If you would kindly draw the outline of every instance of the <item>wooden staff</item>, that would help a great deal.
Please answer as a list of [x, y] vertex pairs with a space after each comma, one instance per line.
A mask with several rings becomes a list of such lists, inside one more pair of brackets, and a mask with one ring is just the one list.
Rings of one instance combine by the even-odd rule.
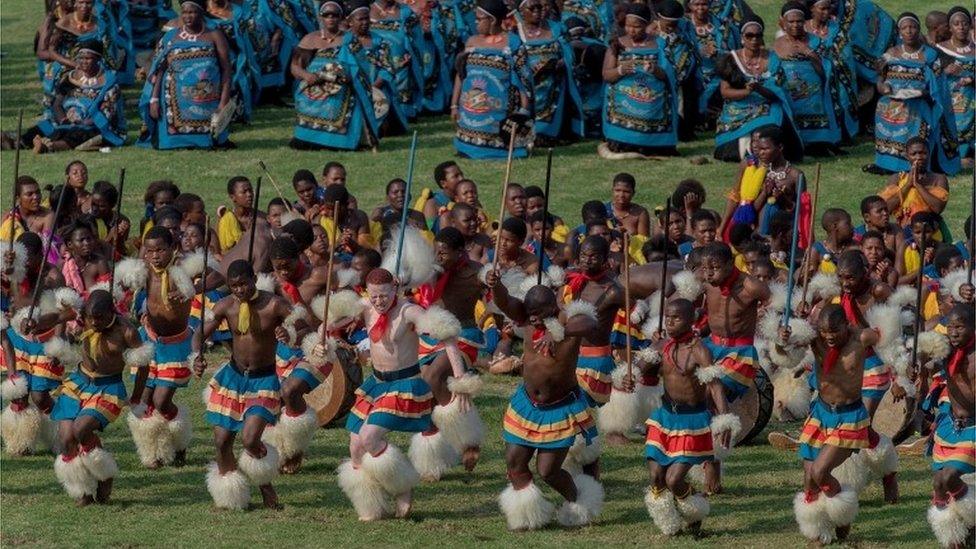
[[109, 292], [110, 296], [114, 296], [114, 287], [115, 277], [114, 273], [115, 263], [115, 255], [117, 250], [119, 234], [117, 228], [118, 223], [121, 216], [122, 200], [124, 188], [126, 170], [124, 167], [120, 169], [118, 193], [112, 220], [112, 226], [116, 228], [116, 233], [112, 251], [109, 258], [110, 264], [110, 283]]
[[791, 315], [792, 299], [792, 295], [795, 283], [795, 263], [799, 234], [799, 219], [800, 215], [799, 196], [803, 191], [804, 181], [802, 178], [798, 181], [797, 192], [798, 201], [794, 210], [794, 216], [789, 261], [789, 265], [785, 307], [782, 322], [782, 326], [788, 326]]
[[544, 195], [542, 226], [542, 232], [540, 242], [540, 247], [538, 253], [538, 262], [537, 285], [541, 285], [543, 276], [544, 266], [543, 261], [545, 256], [547, 240], [546, 233], [548, 226], [549, 206], [549, 198], [551, 178], [552, 157], [553, 149], [549, 148], [547, 152], [547, 162]]
[[509, 126], [510, 132], [505, 173], [502, 186], [500, 213], [498, 219], [498, 228], [496, 236], [492, 269], [497, 271], [497, 267], [500, 253], [501, 228], [505, 213], [505, 206], [510, 177], [517, 130], [517, 123], [510, 121], [505, 123]]
[[[663, 338], [664, 332], [664, 323], [665, 295], [667, 280], [669, 249], [668, 251], [668, 246], [670, 242], [669, 233], [671, 203], [671, 199], [669, 196], [666, 201], [663, 239], [664, 247], [664, 257], [662, 265], [660, 288], [661, 295], [659, 307], [659, 331]], [[629, 257], [629, 239], [625, 239], [625, 259]], [[629, 316], [630, 312], [628, 307], [627, 313], [629, 322]], [[628, 342], [629, 340], [629, 324], [628, 325]], [[628, 287], [629, 283], [625, 282]], [[629, 272], [627, 276], [629, 278]]]
[[36, 278], [32, 296], [31, 304], [29, 308], [28, 320], [32, 320], [37, 303], [40, 295], [40, 291], [44, 274], [44, 267], [52, 245], [54, 234], [57, 228], [57, 223], [66, 193], [66, 185], [62, 185], [56, 205], [53, 218], [54, 220], [49, 234], [45, 243], [41, 260], [41, 264]]
[[205, 215], [205, 228], [203, 242], [203, 271], [201, 283], [201, 310], [199, 340], [199, 351], [202, 355], [205, 349], [205, 340], [204, 336], [206, 317], [207, 289], [207, 267], [209, 251], [210, 237], [210, 219], [209, 215]]
[[[630, 263], [629, 250], [630, 240], [629, 233], [624, 230], [623, 237], [623, 243], [625, 248], [623, 261], [624, 279], [624, 289], [626, 337], [625, 358], [629, 377], [633, 377], [632, 349], [631, 320], [631, 304], [630, 277]], [[662, 291], [662, 303], [663, 301], [663, 289]]]
[[[817, 211], [817, 204], [819, 193], [821, 169], [821, 164], [817, 162], [816, 169], [814, 187], [814, 193], [812, 198], [810, 228], [810, 241], [804, 253], [803, 262], [803, 282], [802, 303], [806, 303], [807, 297], [810, 268], [809, 263], [811, 261], [813, 246], [815, 239], [815, 234]], [[800, 207], [799, 203], [800, 191], [797, 191], [797, 203], [794, 209], [798, 211]], [[794, 231], [798, 230], [798, 218], [795, 214]], [[794, 242], [793, 246], [795, 247], [797, 241], [794, 237]], [[791, 257], [791, 263], [794, 258]]]
[[286, 199], [281, 190], [279, 186], [267, 167], [263, 160], [259, 160], [258, 163], [261, 168], [267, 176], [275, 189], [275, 190], [279, 197], [284, 201], [285, 205], [289, 212], [293, 211], [291, 203]]
[[320, 326], [320, 337], [323, 347], [326, 343], [328, 314], [332, 290], [332, 278], [335, 254], [335, 248], [339, 226], [339, 218], [338, 211], [339, 203], [337, 200], [334, 204], [334, 220], [335, 226], [330, 238], [330, 254], [328, 262], [325, 298], [324, 303], [324, 309], [322, 317], [322, 322]]
[[967, 281], [970, 285], [973, 284], [974, 268], [974, 260], [976, 260], [976, 236], [973, 234], [976, 223], [976, 170], [973, 175], [971, 190], [970, 225], [969, 230], [970, 234], [968, 240], [969, 263], [967, 271]]
[[14, 241], [16, 216], [18, 207], [17, 182], [19, 178], [20, 157], [21, 143], [21, 137], [23, 118], [23, 109], [19, 110], [15, 149], [14, 170], [13, 199], [11, 204], [10, 219], [9, 250], [13, 250], [13, 245]]
[[[399, 281], [404, 238], [405, 238], [406, 228], [410, 206], [412, 182], [413, 177], [418, 136], [418, 132], [415, 130], [412, 137], [408, 163], [408, 168], [404, 191], [404, 200], [401, 215], [400, 232], [398, 238], [398, 243], [396, 253], [395, 269], [394, 276]], [[336, 213], [336, 225], [338, 228], [338, 218]]]
[[925, 232], [923, 231], [919, 248], [920, 262], [919, 268], [916, 277], [916, 293], [915, 316], [913, 324], [913, 343], [911, 351], [911, 366], [913, 370], [911, 377], [914, 378], [914, 373], [917, 369], [916, 363], [919, 333], [921, 331], [923, 314], [922, 308], [923, 282], [923, 274], [925, 265], [924, 260], [926, 245]]
[[253, 259], [253, 249], [257, 230], [256, 225], [259, 200], [262, 182], [262, 178], [260, 175], [257, 180], [254, 196], [252, 202], [251, 225], [251, 232], [249, 241], [247, 257], [248, 263], [252, 263]]

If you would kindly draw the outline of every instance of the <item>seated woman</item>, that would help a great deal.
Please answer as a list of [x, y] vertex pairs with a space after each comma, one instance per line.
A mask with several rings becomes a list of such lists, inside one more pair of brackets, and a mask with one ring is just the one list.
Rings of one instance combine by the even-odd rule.
[[602, 158], [615, 159], [677, 154], [678, 126], [678, 96], [676, 76], [668, 58], [664, 38], [647, 33], [650, 11], [644, 4], [626, 4], [625, 9], [625, 35], [613, 40], [605, 55], [602, 75], [606, 83], [603, 113], [603, 132], [605, 141], [598, 146], [598, 152]]
[[815, 156], [828, 156], [833, 152], [842, 153], [839, 146], [842, 135], [830, 91], [831, 83], [834, 77], [830, 62], [821, 58], [814, 50], [818, 45], [819, 38], [806, 32], [805, 23], [809, 16], [806, 4], [797, 0], [792, 0], [783, 5], [781, 12], [780, 25], [785, 33], [774, 41], [774, 50], [781, 60], [786, 79], [785, 87], [796, 127], [804, 147], [805, 153]]
[[907, 171], [910, 165], [906, 149], [908, 139], [914, 136], [925, 136], [930, 153], [932, 170], [954, 176], [960, 168], [955, 121], [953, 117], [951, 100], [942, 75], [942, 64], [936, 49], [925, 44], [922, 39], [918, 16], [906, 12], [898, 18], [897, 27], [902, 43], [889, 49], [883, 59], [883, 65], [878, 74], [877, 89], [882, 96], [878, 101], [875, 117], [875, 164], [864, 167], [867, 172], [884, 174]]
[[[501, 0], [480, 0], [476, 13], [478, 34], [468, 39], [465, 49], [456, 62], [458, 68], [451, 103], [451, 114], [456, 124], [455, 147], [461, 157], [480, 159], [498, 159], [507, 157], [508, 142], [499, 135], [502, 123], [514, 113], [528, 115], [532, 104], [532, 79], [528, 66], [528, 54], [517, 34], [504, 34], [501, 25], [509, 10]], [[514, 157], [519, 158], [527, 156], [527, 147], [531, 142], [528, 136], [519, 136], [515, 142]]]
[[[539, 147], [553, 144], [563, 136], [563, 130], [570, 113], [582, 113], [582, 100], [573, 75], [573, 52], [564, 35], [552, 26], [544, 16], [544, 5], [542, 0], [522, 0], [519, 5], [520, 19], [517, 23], [517, 32], [527, 52], [529, 69], [532, 75], [535, 119], [535, 130]], [[576, 124], [569, 129], [569, 133], [577, 137], [584, 136], [583, 120], [577, 117]]]
[[974, 160], [974, 148], [976, 148], [976, 90], [973, 85], [976, 78], [976, 58], [973, 53], [976, 46], [972, 39], [973, 21], [969, 11], [963, 7], [957, 6], [949, 10], [948, 14], [951, 37], [937, 46], [945, 56], [945, 73], [950, 95], [957, 132], [962, 167], [972, 168]]
[[[98, 42], [82, 42], [76, 47], [73, 65], [78, 68], [61, 71], [53, 89], [53, 98], [46, 106], [43, 119], [16, 139], [20, 140], [20, 148], [31, 148], [38, 154], [71, 150], [96, 150], [103, 146], [122, 146], [126, 138], [126, 122], [123, 110], [123, 99], [114, 71], [102, 69], [102, 45]], [[10, 136], [3, 135], [3, 148], [13, 148], [17, 145]]]
[[828, 84], [835, 115], [841, 130], [843, 140], [850, 140], [859, 133], [860, 127], [858, 116], [859, 102], [855, 60], [849, 34], [841, 32], [841, 26], [833, 17], [831, 0], [814, 0], [809, 3], [809, 18], [806, 22], [805, 29], [812, 37], [810, 47], [830, 67], [832, 76]]
[[757, 16], [752, 16], [744, 21], [740, 28], [743, 48], [732, 52], [719, 61], [718, 72], [721, 78], [720, 91], [724, 104], [716, 126], [716, 146], [714, 157], [720, 161], [739, 162], [748, 153], [751, 133], [756, 129], [768, 125], [779, 126], [784, 130], [786, 157], [794, 162], [802, 157], [802, 148], [795, 130], [788, 98], [784, 89], [785, 75], [780, 58], [773, 52], [766, 49], [763, 40], [764, 22]]
[[688, 7], [691, 23], [694, 27], [698, 52], [702, 90], [698, 97], [698, 123], [710, 126], [714, 125], [715, 114], [721, 109], [721, 98], [718, 93], [721, 80], [716, 73], [716, 61], [740, 46], [739, 30], [737, 26], [727, 23], [711, 12], [709, 7], [720, 3], [715, 0], [690, 0]]
[[[926, 140], [916, 136], [909, 139], [905, 148], [910, 165], [907, 171], [891, 175], [885, 188], [877, 194], [886, 201], [889, 210], [902, 228], [908, 228], [914, 215], [920, 212], [943, 213], [949, 198], [948, 180], [945, 175], [931, 172], [929, 168], [929, 152]], [[941, 233], [938, 239], [942, 240]]]
[[408, 123], [408, 119], [395, 87], [394, 67], [396, 62], [390, 42], [386, 41], [377, 33], [371, 31], [371, 22], [369, 16], [370, 0], [353, 0], [347, 4], [350, 11], [346, 19], [350, 34], [355, 39], [350, 42], [350, 48], [360, 65], [360, 69], [366, 76], [366, 80], [370, 83], [374, 114], [379, 128], [379, 136], [398, 135], [405, 133]]
[[297, 119], [290, 147], [300, 150], [355, 150], [364, 146], [375, 148], [378, 144], [377, 138], [379, 127], [375, 116], [369, 82], [350, 47], [355, 38], [340, 27], [343, 17], [343, 8], [336, 1], [326, 0], [319, 8], [320, 31], [308, 34], [300, 42], [292, 59], [291, 72], [297, 82], [295, 93], [295, 107]]
[[199, 0], [184, 0], [181, 5], [181, 26], [167, 31], [161, 39], [147, 77], [139, 105], [144, 128], [136, 145], [166, 150], [184, 148], [213, 148], [229, 145], [227, 129], [214, 136], [212, 118], [226, 107], [230, 99], [230, 86], [231, 68], [228, 57], [228, 47], [224, 34], [217, 30], [208, 30], [205, 23], [205, 9]]
[[375, 0], [370, 7], [371, 30], [380, 36], [381, 40], [387, 43], [394, 61], [392, 69], [395, 80], [395, 87], [400, 95], [400, 101], [403, 109], [409, 119], [415, 119], [424, 108], [424, 65], [422, 57], [423, 44], [423, 33], [417, 16], [410, 7], [398, 4], [395, 0]]

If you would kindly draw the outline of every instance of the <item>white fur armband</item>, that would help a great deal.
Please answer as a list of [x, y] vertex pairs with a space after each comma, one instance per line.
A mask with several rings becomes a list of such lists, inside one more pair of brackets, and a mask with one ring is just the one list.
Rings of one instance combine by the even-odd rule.
[[543, 276], [543, 284], [553, 289], [557, 289], [565, 285], [565, 271], [562, 267], [553, 264], [546, 269]]
[[638, 360], [649, 365], [656, 365], [662, 363], [662, 356], [659, 351], [651, 347], [647, 347], [636, 352], [633, 356]]
[[445, 340], [457, 337], [461, 331], [460, 321], [452, 314], [443, 308], [436, 306], [431, 306], [428, 310], [421, 315], [417, 322], [416, 328], [418, 333], [425, 334], [439, 341]]
[[957, 302], [962, 302], [963, 300], [960, 292], [963, 285], [967, 284], [967, 274], [965, 268], [953, 270], [940, 279], [940, 288], [939, 293], [944, 296], [950, 297]]
[[308, 316], [305, 307], [300, 305], [296, 305], [289, 314], [282, 322], [282, 326], [288, 334], [289, 338], [288, 346], [294, 346], [299, 344], [297, 333], [296, 324], [299, 320], [307, 320]]
[[[365, 304], [362, 297], [352, 290], [340, 290], [332, 294], [329, 303], [329, 310], [328, 317], [333, 322], [346, 318], [358, 318], [365, 309]], [[313, 313], [321, 322], [325, 306], [325, 295], [319, 295], [314, 298], [311, 303]]]
[[735, 415], [731, 413], [725, 413], [713, 417], [710, 424], [713, 435], [726, 432], [730, 432], [733, 438], [741, 431], [741, 423], [739, 418]]
[[180, 266], [191, 279], [199, 276], [204, 273], [204, 255], [202, 249], [198, 249], [183, 256], [179, 264]]
[[275, 293], [277, 289], [277, 281], [272, 273], [259, 273], [257, 276], [256, 286], [257, 290]]
[[[20, 242], [14, 242], [13, 247], [14, 257], [12, 267], [13, 271], [10, 277], [12, 284], [18, 284], [23, 280], [26, 275], [26, 265], [28, 258], [28, 252], [25, 246]], [[9, 241], [3, 240], [0, 244], [0, 261], [3, 261], [9, 248]]]
[[815, 299], [826, 301], [830, 300], [841, 295], [841, 289], [837, 275], [832, 273], [827, 273], [819, 272], [812, 277], [808, 283], [808, 292]]
[[544, 320], [545, 327], [551, 338], [555, 342], [559, 342], [565, 340], [565, 328], [563, 324], [559, 322], [558, 318], [551, 317]]
[[695, 373], [696, 377], [701, 384], [706, 385], [714, 381], [719, 381], [725, 375], [725, 371], [721, 366], [713, 364], [709, 366], [697, 369]]
[[126, 350], [123, 354], [124, 361], [127, 366], [140, 368], [148, 366], [155, 357], [155, 347], [154, 343], [150, 341], [146, 341], [140, 346]]
[[350, 268], [338, 269], [334, 275], [335, 276], [334, 281], [337, 288], [351, 288], [355, 286], [359, 279], [359, 273], [357, 270]]
[[63, 287], [53, 290], [55, 309], [58, 313], [68, 310], [73, 310], [79, 314], [84, 304], [83, 298], [74, 289], [66, 287]]
[[190, 300], [197, 294], [191, 276], [179, 265], [173, 265], [168, 268], [168, 274], [172, 285], [185, 299]]
[[780, 313], [785, 310], [787, 285], [780, 282], [770, 282], [768, 285], [770, 292], [770, 297], [766, 306], [767, 315], [774, 311]]
[[59, 337], [53, 337], [44, 344], [43, 349], [44, 354], [50, 357], [57, 359], [61, 364], [67, 368], [72, 368], [78, 365], [82, 359], [81, 353], [76, 348], [63, 338]]
[[684, 270], [676, 273], [672, 276], [671, 281], [675, 288], [676, 296], [694, 302], [696, 301], [703, 291], [703, 287], [701, 283], [696, 277], [693, 272]]
[[447, 384], [448, 390], [453, 394], [465, 394], [473, 397], [481, 393], [483, 382], [480, 375], [469, 372], [459, 378], [455, 377], [447, 377]]
[[596, 308], [592, 303], [581, 300], [574, 300], [567, 304], [564, 309], [567, 320], [575, 316], [582, 315], [596, 321], [598, 320], [598, 316]]
[[646, 315], [649, 311], [649, 306], [646, 300], [642, 299], [641, 300], [637, 300], [630, 312], [630, 319], [633, 325], [642, 323]]
[[902, 375], [898, 375], [895, 379], [895, 383], [900, 386], [905, 390], [907, 397], [912, 398], [916, 396], [917, 392], [915, 384], [907, 377]]
[[913, 305], [916, 299], [917, 290], [911, 286], [900, 286], [891, 294], [885, 302], [885, 304], [901, 308]]
[[879, 334], [879, 339], [875, 347], [876, 349], [883, 348], [900, 343], [902, 332], [901, 311], [899, 307], [893, 305], [881, 304], [873, 306], [866, 312], [865, 317], [870, 327], [876, 329]]
[[925, 356], [928, 361], [940, 361], [946, 358], [951, 352], [951, 346], [946, 336], [937, 332], [931, 331], [924, 331], [918, 334], [918, 353]]
[[8, 376], [0, 386], [0, 394], [5, 402], [7, 402], [27, 396], [28, 392], [28, 383], [25, 375], [19, 374], [12, 378]]
[[147, 266], [143, 260], [136, 258], [124, 258], [115, 264], [114, 274], [117, 284], [133, 291], [137, 291], [146, 287], [148, 276]]

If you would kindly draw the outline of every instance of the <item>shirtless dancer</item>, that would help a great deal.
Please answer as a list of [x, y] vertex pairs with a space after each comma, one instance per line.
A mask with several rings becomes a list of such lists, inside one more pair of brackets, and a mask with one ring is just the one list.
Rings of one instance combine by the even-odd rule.
[[[703, 343], [711, 353], [713, 359], [725, 372], [721, 379], [729, 404], [745, 395], [754, 381], [758, 364], [758, 353], [753, 344], [757, 326], [757, 313], [761, 303], [768, 303], [770, 296], [769, 288], [757, 279], [741, 272], [735, 267], [731, 250], [725, 243], [712, 243], [702, 248], [706, 306], [710, 336]], [[721, 493], [721, 455], [716, 455], [716, 460], [704, 463], [706, 493]]]
[[[413, 436], [409, 452], [410, 459], [424, 480], [436, 480], [455, 463], [458, 455], [467, 471], [472, 471], [478, 461], [484, 436], [484, 426], [473, 404], [465, 414], [459, 410], [459, 401], [453, 400], [453, 394], [462, 393], [474, 398], [481, 390], [481, 380], [477, 374], [469, 372], [460, 377], [452, 377], [452, 363], [442, 343], [423, 335], [420, 343], [419, 354], [422, 376], [430, 386], [437, 404], [432, 413], [433, 428]], [[421, 286], [415, 294], [415, 302], [426, 309], [433, 305], [440, 305], [460, 321], [461, 329], [456, 344], [466, 369], [472, 369], [483, 344], [483, 335], [475, 320], [475, 306], [482, 296], [482, 286], [478, 280], [481, 264], [470, 259], [465, 250], [465, 239], [456, 228], [447, 227], [440, 230], [435, 239], [435, 255], [440, 271], [435, 280]]]
[[140, 459], [144, 466], [153, 469], [170, 464], [181, 466], [185, 464], [187, 450], [192, 434], [192, 427], [185, 408], [177, 406], [173, 401], [177, 389], [188, 386], [191, 377], [190, 364], [192, 330], [188, 326], [192, 299], [196, 292], [192, 279], [202, 267], [202, 256], [198, 268], [186, 269], [178, 262], [177, 243], [169, 230], [162, 227], [152, 227], [143, 238], [143, 260], [125, 259], [117, 265], [116, 271], [120, 285], [145, 289], [145, 310], [141, 320], [140, 334], [143, 340], [154, 343], [154, 357], [150, 363], [144, 393], [136, 386], [130, 399], [131, 408], [127, 419]]
[[[465, 365], [455, 342], [460, 330], [460, 323], [451, 314], [437, 307], [427, 310], [398, 298], [399, 288], [390, 272], [379, 267], [367, 275], [367, 296], [362, 308], [371, 343], [370, 352], [373, 364], [373, 372], [356, 392], [356, 401], [347, 419], [346, 427], [350, 432], [350, 460], [342, 461], [338, 470], [339, 485], [352, 503], [361, 521], [370, 521], [393, 516], [404, 518], [409, 514], [412, 504], [412, 490], [420, 482], [420, 475], [408, 459], [386, 438], [390, 431], [419, 433], [430, 430], [434, 397], [428, 384], [421, 375], [418, 353], [420, 334], [425, 334], [443, 343], [455, 378], [461, 379], [465, 372]], [[470, 395], [455, 392], [459, 410], [464, 413], [470, 409]], [[334, 324], [349, 322], [348, 318], [336, 318]], [[330, 324], [328, 332], [334, 332], [334, 325]]]
[[[264, 506], [270, 509], [280, 508], [272, 482], [279, 473], [279, 453], [273, 445], [263, 443], [261, 439], [265, 426], [275, 424], [281, 407], [280, 386], [274, 367], [275, 349], [278, 341], [289, 341], [289, 335], [283, 323], [292, 314], [293, 304], [275, 294], [257, 289], [255, 274], [250, 264], [244, 260], [236, 260], [228, 266], [227, 281], [231, 294], [217, 303], [213, 310], [213, 318], [204, 322], [203, 339], [208, 337], [225, 319], [231, 328], [233, 339], [231, 359], [213, 375], [204, 394], [207, 401], [205, 419], [213, 426], [216, 461], [208, 466], [206, 484], [217, 508], [244, 509], [250, 504], [251, 484], [259, 486]], [[194, 370], [201, 377], [207, 365], [199, 346], [200, 337], [193, 337], [195, 353]], [[234, 455], [234, 439], [241, 432], [243, 451], [237, 460]]]
[[[120, 415], [125, 404], [126, 396], [123, 374], [127, 365], [145, 371], [153, 354], [153, 343], [143, 343], [137, 329], [115, 311], [113, 300], [107, 290], [94, 290], [90, 294], [81, 314], [86, 330], [81, 334], [82, 350], [80, 367], [67, 377], [51, 414], [53, 420], [58, 421], [62, 452], [54, 461], [55, 474], [70, 497], [75, 498], [80, 507], [96, 502], [102, 504], [108, 503], [114, 478], [118, 473], [118, 466], [112, 454], [104, 449], [96, 431], [102, 431]], [[145, 381], [144, 374], [137, 381], [138, 390]]]
[[850, 486], [842, 486], [833, 473], [852, 453], [868, 447], [870, 419], [861, 397], [861, 383], [865, 361], [872, 346], [879, 342], [878, 331], [850, 326], [842, 306], [830, 303], [820, 312], [815, 333], [808, 324], [794, 337], [791, 327], [780, 327], [780, 349], [809, 344], [814, 354], [818, 396], [802, 429], [799, 454], [804, 464], [804, 490], [795, 495], [794, 512], [802, 534], [812, 541], [826, 544], [838, 539], [845, 539], [859, 507], [856, 490]]
[[499, 503], [510, 530], [519, 531], [543, 528], [552, 520], [555, 508], [533, 481], [529, 466], [533, 455], [537, 454], [536, 469], [545, 482], [566, 499], [556, 515], [561, 525], [570, 527], [586, 525], [594, 521], [603, 507], [604, 489], [596, 479], [586, 474], [572, 475], [563, 468], [563, 463], [577, 436], [584, 438], [588, 447], [593, 444], [596, 432], [592, 411], [579, 385], [575, 365], [584, 336], [598, 329], [597, 312], [591, 303], [573, 300], [561, 313], [554, 292], [545, 286], [534, 286], [521, 302], [510, 295], [495, 270], [487, 275], [496, 305], [518, 324], [527, 343], [524, 350], [523, 383], [511, 398], [503, 420], [503, 437], [506, 443], [506, 465], [509, 484], [499, 497]]

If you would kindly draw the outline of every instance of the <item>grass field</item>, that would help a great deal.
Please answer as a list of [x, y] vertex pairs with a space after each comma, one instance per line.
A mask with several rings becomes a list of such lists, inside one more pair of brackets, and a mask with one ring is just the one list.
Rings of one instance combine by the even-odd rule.
[[[643, 545], [666, 542], [649, 521], [641, 499], [647, 481], [641, 445], [608, 450], [603, 461], [608, 503], [598, 523], [580, 531], [549, 530], [521, 535], [507, 533], [495, 499], [505, 484], [499, 421], [516, 382], [495, 377], [479, 403], [489, 429], [482, 462], [472, 475], [455, 470], [437, 485], [422, 485], [416, 492], [415, 513], [410, 521], [361, 525], [335, 483], [334, 469], [346, 453], [346, 433], [335, 429], [318, 432], [302, 473], [277, 483], [284, 511], [219, 512], [213, 509], [203, 481], [205, 464], [211, 459], [210, 430], [205, 426], [199, 395], [204, 383], [196, 380], [177, 400], [191, 408], [196, 432], [187, 467], [150, 472], [140, 467], [127, 429], [120, 420], [105, 432], [105, 445], [118, 456], [122, 472], [116, 482], [113, 506], [76, 509], [55, 481], [50, 455], [0, 460], [0, 543], [6, 546], [238, 546], [245, 544], [364, 546], [392, 541], [406, 546], [481, 545]], [[349, 186], [363, 208], [380, 203], [384, 184], [392, 177], [405, 176], [409, 138], [383, 140], [380, 154], [295, 152], [286, 147], [291, 133], [292, 111], [262, 106], [248, 127], [235, 127], [232, 137], [239, 148], [225, 152], [155, 152], [131, 147], [79, 156], [88, 164], [92, 180], [117, 178], [119, 167], [128, 169], [124, 208], [130, 217], [140, 216], [142, 191], [151, 179], [171, 178], [183, 189], [203, 195], [212, 210], [225, 199], [225, 181], [233, 175], [259, 176], [258, 159], [263, 159], [283, 184], [299, 167], [318, 171], [327, 160], [341, 160], [349, 170]], [[738, 449], [727, 464], [726, 494], [712, 498], [713, 515], [706, 521], [704, 539], [676, 538], [668, 544], [755, 547], [794, 546], [803, 543], [792, 517], [791, 499], [801, 482], [799, 458], [761, 444]], [[734, 166], [722, 164], [690, 165], [688, 156], [710, 156], [714, 141], [708, 136], [680, 147], [684, 158], [658, 162], [607, 162], [597, 158], [593, 140], [557, 150], [554, 164], [552, 202], [554, 212], [575, 221], [582, 201], [606, 198], [614, 172], [634, 172], [639, 184], [638, 202], [660, 204], [678, 180], [694, 176], [707, 185], [710, 206], [720, 208], [722, 192], [733, 182]], [[879, 486], [867, 489], [849, 544], [862, 547], [935, 545], [924, 517], [930, 493], [928, 462], [914, 458], [902, 461], [902, 502], [894, 507], [882, 505]], [[30, 45], [42, 13], [37, 1], [4, 0], [0, 14], [0, 51], [0, 129], [14, 130], [18, 109], [25, 109], [26, 126], [40, 113], [38, 85]], [[883, 180], [859, 170], [872, 159], [872, 145], [866, 141], [850, 149], [850, 156], [823, 162], [821, 204], [856, 211], [860, 198], [881, 188]], [[429, 185], [434, 165], [453, 156], [451, 124], [445, 117], [417, 123], [420, 134], [416, 181]], [[60, 182], [66, 162], [79, 155], [67, 153], [40, 157], [25, 152], [20, 170], [46, 183]], [[466, 174], [478, 182], [484, 203], [496, 208], [502, 163], [459, 161]], [[952, 179], [948, 221], [958, 231], [967, 210], [971, 173]], [[515, 163], [513, 179], [526, 184], [542, 184], [546, 162], [542, 155]], [[8, 207], [13, 153], [0, 154], [0, 207]], [[771, 26], [779, 4], [764, 0], [752, 3]], [[918, 5], [907, 0], [881, 2], [892, 14]], [[139, 129], [134, 110], [130, 119], [130, 140]], [[943, 0], [926, 7], [945, 9], [951, 5]], [[263, 203], [272, 198], [271, 187], [266, 185]], [[812, 177], [812, 163], [803, 166]]]

